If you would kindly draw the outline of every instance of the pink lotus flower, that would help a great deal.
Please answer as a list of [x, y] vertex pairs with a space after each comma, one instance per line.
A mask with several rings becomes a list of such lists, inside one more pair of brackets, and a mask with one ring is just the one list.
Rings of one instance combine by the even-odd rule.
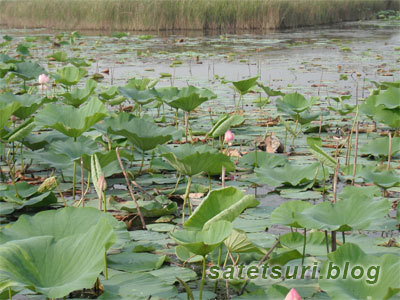
[[297, 291], [293, 288], [292, 288], [287, 295], [284, 300], [302, 300], [300, 296]]
[[228, 143], [229, 146], [232, 146], [232, 141], [234, 140], [235, 136], [230, 130], [227, 130], [225, 133], [224, 140], [227, 144]]
[[41, 74], [40, 76], [39, 74], [38, 81], [40, 85], [42, 85], [47, 84], [50, 80], [50, 79], [47, 75], [43, 74]]

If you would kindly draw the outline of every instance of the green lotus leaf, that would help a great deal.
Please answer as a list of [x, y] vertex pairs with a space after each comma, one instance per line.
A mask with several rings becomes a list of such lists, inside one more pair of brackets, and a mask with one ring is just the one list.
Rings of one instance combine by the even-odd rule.
[[118, 95], [118, 87], [114, 86], [111, 86], [110, 88], [105, 91], [100, 93], [99, 95], [102, 99], [106, 100], [110, 100], [114, 98]]
[[16, 101], [10, 102], [8, 100], [0, 98], [0, 128], [3, 128], [3, 126], [7, 125], [8, 122], [11, 116], [21, 105], [19, 102], [14, 102]]
[[298, 200], [294, 200], [292, 201], [286, 202], [282, 204], [273, 211], [270, 216], [270, 220], [271, 224], [277, 224], [300, 228], [303, 226], [299, 223], [298, 214], [304, 210], [313, 207], [309, 202]]
[[230, 253], [251, 253], [255, 252], [261, 254], [265, 254], [266, 252], [264, 249], [260, 248], [256, 245], [247, 237], [246, 233], [242, 230], [237, 229], [233, 229], [232, 233], [231, 234], [224, 242], [225, 246], [226, 246]]
[[96, 81], [92, 79], [90, 79], [86, 81], [85, 88], [81, 89], [77, 88], [75, 89], [70, 92], [67, 92], [60, 95], [64, 97], [64, 103], [70, 105], [71, 105], [77, 108], [78, 107], [86, 101], [93, 94], [95, 89], [97, 85]]
[[170, 233], [171, 238], [175, 240], [179, 245], [183, 246], [193, 253], [197, 255], [205, 256], [216, 248], [231, 234], [232, 230], [232, 225], [229, 221], [220, 220], [222, 221], [217, 221], [211, 224], [208, 229], [198, 230], [182, 230]]
[[168, 105], [172, 107], [177, 109], [181, 109], [187, 112], [191, 112], [204, 102], [216, 97], [216, 95], [207, 89], [201, 89], [193, 86], [189, 86], [181, 89], [180, 90], [176, 89], [172, 89], [165, 91], [161, 91], [161, 99]]
[[383, 105], [385, 108], [390, 109], [395, 109], [400, 107], [400, 100], [399, 102], [400, 96], [400, 88], [393, 87], [389, 87], [385, 92], [381, 93], [377, 96], [376, 103], [376, 105]]
[[258, 76], [244, 80], [232, 82], [232, 83], [237, 91], [241, 94], [244, 95], [248, 93], [250, 89], [256, 86], [258, 78], [260, 78]]
[[149, 89], [151, 89], [158, 83], [159, 79], [141, 78], [133, 78], [129, 79], [128, 83], [125, 87], [129, 89], [132, 88], [142, 91]]
[[344, 200], [352, 198], [361, 198], [359, 197], [368, 198], [372, 198], [377, 197], [381, 195], [381, 191], [379, 187], [375, 186], [351, 186], [351, 185], [343, 188], [341, 192], [338, 195], [339, 198]]
[[16, 67], [14, 71], [15, 75], [22, 79], [22, 80], [27, 81], [35, 79], [37, 79], [39, 75], [43, 74], [47, 74], [47, 73], [38, 63], [26, 62], [22, 62], [20, 63], [16, 63], [15, 65]]
[[262, 84], [258, 83], [258, 86], [263, 89], [266, 94], [270, 97], [281, 96], [285, 96], [285, 93], [282, 92], [278, 90], [275, 90], [267, 86], [265, 86]]
[[12, 225], [4, 229], [0, 234], [0, 290], [13, 286], [21, 286], [43, 294], [50, 298], [61, 298], [76, 290], [92, 287], [98, 276], [104, 268], [104, 252], [117, 240], [110, 222], [110, 218], [93, 208], [73, 208], [69, 207], [59, 210], [45, 211], [32, 216], [23, 215]]
[[386, 170], [380, 171], [376, 170], [372, 170], [369, 168], [363, 168], [365, 169], [361, 170], [359, 175], [367, 182], [372, 182], [381, 187], [385, 189], [393, 187], [400, 186], [400, 178], [396, 171], [394, 170]]
[[[324, 262], [321, 270], [321, 274], [327, 274], [330, 262], [339, 268], [340, 272], [344, 272], [346, 264], [349, 263], [347, 278], [344, 279], [342, 273], [334, 280], [325, 278], [320, 278], [318, 282], [321, 288], [328, 293], [329, 297], [334, 300], [366, 299], [377, 300], [386, 300], [397, 294], [400, 290], [400, 264], [399, 256], [388, 254], [379, 257], [365, 254], [356, 244], [347, 243], [334, 252], [328, 254], [328, 260]], [[350, 276], [351, 269], [356, 266], [361, 266], [364, 270], [362, 278], [357, 280]], [[379, 271], [374, 268], [378, 273], [374, 275], [371, 272], [368, 276], [371, 267], [379, 267]]]
[[320, 166], [319, 162], [304, 166], [288, 163], [282, 167], [278, 167], [272, 168], [268, 166], [263, 165], [255, 169], [258, 180], [262, 183], [277, 187], [281, 185], [297, 186], [305, 184], [314, 180], [314, 178], [320, 179], [322, 176], [322, 171], [319, 170]]
[[56, 82], [58, 82], [62, 84], [67, 86], [71, 86], [77, 84], [87, 73], [88, 72], [84, 69], [79, 67], [71, 66], [67, 66], [57, 70], [57, 74], [55, 74], [56, 80]]
[[190, 263], [198, 263], [203, 261], [203, 257], [199, 255], [197, 255], [191, 252], [186, 248], [183, 246], [178, 245], [175, 249], [175, 253], [178, 259], [185, 262]]
[[39, 96], [35, 95], [27, 94], [19, 95], [15, 95], [11, 93], [3, 93], [5, 94], [0, 94], [0, 102], [16, 102], [20, 104], [20, 106], [13, 114], [19, 118], [21, 119], [25, 119], [30, 116], [40, 108], [43, 103], [45, 99]]
[[127, 119], [127, 115], [123, 114], [115, 118], [107, 119], [106, 124], [110, 133], [126, 137], [133, 145], [137, 147], [143, 151], [147, 151], [153, 149], [158, 145], [163, 144], [173, 139], [173, 134], [177, 131], [173, 128], [160, 128], [154, 123], [142, 118], [133, 118], [129, 120]]
[[68, 54], [66, 52], [62, 51], [57, 51], [59, 52], [56, 52], [51, 55], [50, 55], [46, 57], [51, 58], [55, 61], [62, 62], [66, 62], [68, 59]]
[[16, 128], [11, 131], [1, 138], [9, 142], [18, 141], [22, 141], [36, 126], [35, 122], [34, 121], [34, 117], [33, 117], [29, 119], [28, 119], [21, 124]]
[[245, 119], [243, 116], [234, 114], [235, 115], [224, 115], [213, 127], [207, 135], [210, 136], [215, 137], [213, 138], [218, 137], [224, 135], [226, 131], [232, 127], [237, 126], [244, 123]]
[[65, 155], [73, 161], [79, 159], [84, 155], [91, 155], [95, 153], [95, 152], [99, 150], [97, 144], [93, 140], [89, 138], [84, 136], [80, 136], [75, 141], [70, 138], [63, 140], [59, 140], [51, 143], [50, 150], [52, 152]]
[[113, 269], [129, 272], [138, 272], [155, 270], [161, 268], [161, 267], [166, 259], [166, 255], [159, 256], [154, 254], [148, 253], [138, 253], [122, 252], [122, 253], [111, 255], [107, 258], [108, 262], [108, 266]]
[[276, 104], [279, 111], [286, 113], [290, 115], [295, 115], [300, 113], [308, 109], [313, 105], [314, 105], [317, 100], [317, 98], [311, 98], [307, 99], [302, 95], [298, 93], [294, 93], [290, 94], [286, 94], [280, 101], [280, 99], [276, 100]]
[[321, 138], [315, 137], [308, 137], [307, 139], [307, 143], [310, 148], [311, 153], [325, 166], [330, 166], [328, 167], [336, 168], [336, 160], [328, 154], [322, 149], [322, 142]]
[[[326, 255], [326, 240], [324, 232], [309, 232], [306, 237], [306, 254], [309, 254], [313, 256], [322, 256]], [[280, 236], [280, 244], [285, 247], [292, 249], [296, 249], [301, 254], [303, 250], [304, 240], [304, 235], [297, 232], [290, 232]], [[328, 238], [328, 242], [330, 243], [332, 239]]]
[[144, 105], [149, 103], [153, 101], [159, 97], [159, 96], [157, 92], [154, 88], [147, 90], [141, 90], [134, 88], [136, 87], [129, 88], [119, 87], [118, 90], [120, 94], [129, 99], [130, 99], [134, 100], [137, 104]]
[[53, 128], [70, 137], [78, 137], [99, 121], [105, 118], [108, 114], [107, 109], [101, 101], [97, 99], [92, 99], [79, 109], [71, 106], [67, 106], [53, 103], [47, 105], [37, 114], [36, 119], [37, 124], [43, 126]]
[[[264, 166], [268, 167], [273, 168], [280, 166], [284, 166], [288, 161], [288, 160], [287, 156], [276, 154], [274, 154], [262, 151], [257, 151], [257, 166]], [[241, 157], [239, 163], [240, 165], [249, 166], [255, 166], [256, 162], [256, 156], [254, 151], [246, 154]]]
[[246, 195], [241, 191], [233, 187], [228, 187], [222, 189], [211, 191], [196, 209], [183, 226], [187, 228], [208, 229], [214, 223], [221, 220], [232, 221], [238, 216], [247, 208], [251, 207], [255, 207], [260, 203], [252, 196]]
[[[371, 140], [366, 144], [364, 144], [360, 149], [360, 154], [365, 155], [371, 155], [375, 157], [383, 156], [384, 157], [388, 157], [389, 151], [389, 137], [382, 137]], [[396, 137], [392, 138], [392, 143], [391, 154], [393, 157], [400, 152], [400, 139], [399, 137]]]
[[226, 172], [230, 172], [235, 170], [235, 166], [228, 156], [224, 155], [205, 145], [199, 146], [194, 146], [190, 144], [185, 144], [175, 148], [161, 147], [158, 148], [164, 153], [160, 154], [180, 173], [188, 176], [192, 176], [204, 172], [213, 175], [221, 174], [223, 165], [226, 169]]
[[323, 202], [305, 210], [296, 216], [298, 222], [302, 227], [307, 228], [326, 230], [347, 231], [366, 229], [374, 220], [385, 217], [391, 207], [390, 203], [387, 199], [381, 200], [376, 200], [369, 198], [365, 198], [361, 196], [357, 198], [355, 197], [341, 200], [334, 204], [330, 202]]
[[[386, 100], [379, 100], [381, 95], [372, 95], [367, 98], [360, 106], [360, 111], [377, 122], [383, 123], [393, 128], [400, 128], [400, 108], [396, 107], [392, 109], [388, 109], [384, 104], [378, 104], [378, 100], [383, 103], [386, 103]], [[391, 107], [396, 104], [392, 104], [389, 101], [388, 104]]]

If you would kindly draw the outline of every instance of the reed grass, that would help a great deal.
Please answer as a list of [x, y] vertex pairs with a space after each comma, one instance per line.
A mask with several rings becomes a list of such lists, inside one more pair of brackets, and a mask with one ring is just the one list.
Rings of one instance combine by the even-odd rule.
[[173, 30], [239, 30], [291, 28], [334, 23], [344, 21], [351, 21], [371, 18], [377, 11], [391, 9], [400, 9], [400, 0], [0, 0], [0, 25], [17, 28], [46, 28], [70, 30], [146, 31]]

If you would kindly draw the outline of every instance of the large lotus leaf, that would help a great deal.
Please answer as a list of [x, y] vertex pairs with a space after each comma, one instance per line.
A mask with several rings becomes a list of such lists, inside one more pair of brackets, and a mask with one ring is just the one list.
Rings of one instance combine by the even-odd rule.
[[147, 90], [140, 90], [134, 87], [130, 88], [119, 87], [118, 89], [119, 93], [127, 98], [134, 100], [136, 102], [141, 105], [144, 105], [153, 101], [159, 97], [158, 93], [157, 92], [154, 88]]
[[[313, 256], [322, 256], [326, 255], [326, 241], [325, 234], [322, 232], [315, 231], [317, 232], [311, 232], [307, 234], [306, 239], [306, 254], [309, 254]], [[280, 244], [285, 247], [295, 249], [301, 254], [303, 250], [304, 240], [304, 235], [297, 232], [291, 232], [286, 234], [285, 234], [280, 237]], [[328, 238], [328, 242], [330, 243], [332, 239]]]
[[[170, 106], [177, 109], [181, 109], [187, 112], [193, 111], [195, 109], [204, 102], [216, 97], [216, 95], [207, 89], [202, 89], [192, 86], [182, 88], [181, 90], [171, 90], [170, 92], [162, 94], [162, 101], [163, 101]], [[174, 95], [173, 91], [177, 91], [177, 94]]]
[[292, 201], [286, 202], [282, 204], [273, 211], [270, 216], [270, 220], [271, 224], [277, 224], [289, 226], [294, 227], [303, 227], [299, 223], [297, 215], [304, 210], [313, 206], [309, 202], [298, 200], [294, 200]]
[[396, 171], [392, 170], [383, 170], [385, 171], [372, 170], [369, 168], [363, 168], [365, 169], [361, 170], [360, 175], [367, 182], [372, 182], [381, 187], [386, 189], [400, 185], [400, 178]]
[[321, 138], [315, 137], [308, 137], [307, 139], [307, 143], [310, 148], [311, 153], [325, 166], [330, 166], [328, 167], [336, 168], [336, 160], [322, 149], [322, 142]]
[[43, 74], [47, 74], [47, 73], [38, 63], [26, 62], [20, 62], [22, 63], [17, 63], [15, 64], [16, 68], [14, 72], [17, 76], [26, 81], [32, 80], [38, 78], [39, 75]]
[[99, 211], [93, 213], [91, 208], [67, 208], [57, 211], [45, 211], [32, 217], [24, 215], [20, 217], [18, 221], [1, 232], [0, 261], [0, 290], [12, 286], [23, 286], [43, 294], [50, 298], [58, 298], [67, 296], [70, 292], [84, 288], [91, 288], [96, 280], [99, 274], [104, 268], [104, 252], [117, 240], [109, 219], [105, 214], [101, 215]]
[[371, 186], [353, 186], [349, 185], [349, 186], [344, 187], [340, 193], [338, 195], [339, 198], [344, 200], [352, 198], [373, 198], [381, 195], [381, 191], [379, 187], [373, 185]]
[[366, 228], [376, 219], [384, 218], [387, 214], [391, 206], [389, 201], [387, 199], [381, 200], [376, 200], [369, 198], [359, 197], [341, 200], [334, 204], [330, 202], [323, 202], [305, 210], [296, 216], [298, 222], [302, 227], [307, 228], [326, 230], [348, 231], [355, 230], [361, 230]]
[[[369, 143], [363, 145], [360, 149], [360, 154], [376, 156], [375, 157], [383, 156], [387, 157], [389, 152], [389, 137], [381, 137], [370, 141]], [[400, 139], [399, 137], [396, 137], [392, 138], [392, 144], [391, 155], [395, 157], [397, 153], [400, 152]]]
[[[334, 300], [366, 299], [377, 300], [386, 300], [397, 294], [400, 290], [400, 261], [398, 256], [389, 254], [379, 257], [365, 254], [357, 245], [351, 243], [347, 243], [334, 252], [328, 254], [328, 260], [324, 262], [321, 271], [324, 277], [319, 279], [318, 282], [321, 288], [328, 293], [329, 297]], [[347, 278], [344, 278], [342, 273], [334, 280], [326, 278], [330, 262], [339, 267], [340, 272], [344, 272], [346, 263], [349, 263]], [[362, 278], [357, 280], [350, 276], [350, 272], [354, 266], [361, 266], [364, 270]], [[374, 269], [377, 273], [373, 274]]]
[[267, 86], [265, 86], [262, 84], [258, 83], [258, 86], [262, 88], [266, 94], [270, 97], [279, 96], [285, 96], [285, 93], [282, 92], [278, 90], [275, 90]]
[[67, 86], [71, 86], [77, 84], [87, 73], [88, 72], [84, 69], [73, 66], [67, 66], [57, 70], [57, 74], [55, 74], [56, 80], [58, 82], [62, 84]]
[[232, 83], [237, 91], [241, 94], [243, 95], [249, 92], [249, 90], [255, 86], [257, 82], [258, 78], [258, 76], [244, 80], [233, 82]]
[[[156, 199], [159, 201], [147, 201], [139, 200], [137, 201], [141, 211], [142, 215], [146, 217], [159, 217], [165, 215], [170, 215], [175, 213], [177, 209], [177, 203], [172, 201], [168, 199]], [[132, 201], [127, 202], [120, 204], [120, 209], [132, 213], [136, 213], [137, 209], [136, 204]]]
[[166, 283], [163, 279], [153, 275], [147, 272], [143, 273], [139, 273], [123, 273], [112, 276], [110, 279], [102, 282], [104, 286], [104, 293], [97, 299], [104, 299], [108, 300], [113, 299], [150, 299], [173, 299], [177, 294], [175, 286]]
[[221, 174], [222, 166], [226, 167], [226, 172], [230, 172], [236, 170], [230, 158], [223, 154], [217, 152], [213, 149], [206, 145], [198, 146], [194, 146], [190, 144], [185, 144], [175, 148], [162, 147], [158, 148], [163, 152], [162, 156], [180, 173], [188, 176], [192, 176], [204, 172], [208, 173], [211, 175]]
[[97, 151], [99, 151], [99, 147], [97, 146], [96, 142], [89, 138], [84, 136], [80, 136], [74, 143], [73, 139], [69, 138], [65, 140], [61, 140], [53, 142], [50, 147], [50, 151], [52, 151], [57, 154], [62, 154], [68, 156], [72, 160], [76, 160], [81, 158], [85, 154], [89, 156], [93, 154]]
[[44, 98], [41, 97], [36, 95], [27, 94], [19, 95], [15, 95], [11, 93], [3, 93], [5, 94], [0, 94], [0, 102], [17, 102], [21, 105], [20, 106], [13, 114], [19, 118], [21, 119], [25, 119], [31, 115], [43, 104]]
[[217, 137], [224, 135], [227, 130], [234, 126], [237, 126], [241, 124], [246, 120], [243, 116], [234, 114], [235, 115], [226, 115], [221, 117], [218, 121], [213, 127], [208, 134], [208, 136]]
[[20, 103], [16, 102], [9, 102], [8, 100], [0, 98], [0, 128], [2, 128], [8, 123], [9, 119], [14, 112], [20, 107]]
[[247, 208], [251, 207], [255, 207], [260, 203], [252, 196], [246, 195], [241, 191], [233, 187], [229, 187], [212, 191], [203, 200], [186, 222], [183, 227], [188, 228], [207, 229], [215, 222], [222, 220], [230, 221], [231, 222]]
[[303, 166], [289, 163], [282, 167], [278, 167], [272, 168], [268, 166], [263, 165], [255, 169], [256, 175], [260, 182], [276, 187], [282, 185], [298, 186], [314, 180], [314, 178], [320, 179], [322, 176], [322, 170], [320, 173], [320, 163], [315, 163]]
[[142, 91], [147, 89], [151, 89], [158, 83], [159, 79], [153, 79], [155, 80], [148, 78], [131, 78], [130, 80], [129, 78], [128, 84], [124, 87], [129, 88], [134, 88]]
[[281, 99], [276, 100], [276, 104], [279, 111], [286, 113], [290, 115], [294, 115], [302, 112], [308, 109], [316, 102], [316, 98], [311, 98], [307, 100], [304, 96], [298, 93], [290, 93], [292, 94], [287, 94], [280, 100]]
[[386, 91], [378, 95], [376, 99], [376, 105], [382, 105], [386, 108], [389, 109], [395, 109], [400, 107], [400, 88], [393, 87], [389, 87]]
[[378, 122], [380, 122], [387, 125], [392, 128], [399, 128], [400, 126], [400, 108], [392, 109], [393, 110], [383, 108], [383, 105], [378, 105], [375, 109], [374, 119]]
[[165, 143], [171, 140], [172, 136], [175, 132], [175, 128], [161, 128], [152, 122], [150, 122], [142, 118], [133, 118], [128, 121], [126, 119], [126, 115], [122, 115], [115, 118], [109, 119], [106, 122], [107, 127], [109, 132], [114, 134], [123, 136], [127, 138], [131, 143], [143, 151], [154, 149], [157, 145]]
[[222, 220], [214, 222], [210, 225], [208, 229], [198, 230], [182, 230], [170, 233], [170, 235], [179, 245], [183, 246], [193, 253], [199, 255], [204, 256], [211, 252], [217, 247], [231, 234], [232, 230], [232, 224], [227, 221]]
[[108, 265], [110, 268], [123, 271], [130, 272], [149, 271], [159, 269], [163, 264], [166, 259], [166, 255], [159, 256], [154, 254], [148, 253], [137, 253], [123, 252], [118, 254], [112, 255], [107, 258], [109, 264]]
[[266, 166], [272, 168], [285, 165], [288, 161], [288, 160], [287, 156], [276, 154], [274, 154], [262, 151], [257, 151], [257, 158], [256, 156], [254, 151], [248, 153], [241, 157], [239, 163], [240, 165], [249, 166], [255, 166], [256, 160], [257, 159], [257, 166]]
[[65, 98], [63, 102], [69, 105], [71, 105], [75, 107], [78, 107], [86, 101], [93, 94], [95, 89], [97, 85], [96, 81], [92, 79], [90, 79], [86, 81], [85, 88], [81, 89], [77, 88], [71, 91], [72, 92], [67, 92], [60, 95]]
[[246, 233], [242, 230], [237, 229], [233, 229], [232, 233], [231, 234], [224, 242], [225, 246], [226, 246], [230, 253], [249, 253], [256, 252], [261, 254], [265, 254], [265, 250], [260, 248], [256, 245], [247, 237]]
[[99, 121], [105, 118], [108, 114], [107, 109], [101, 101], [97, 99], [92, 99], [79, 109], [71, 106], [67, 106], [53, 103], [47, 105], [37, 114], [36, 119], [37, 124], [47, 127], [53, 128], [70, 137], [78, 137]]

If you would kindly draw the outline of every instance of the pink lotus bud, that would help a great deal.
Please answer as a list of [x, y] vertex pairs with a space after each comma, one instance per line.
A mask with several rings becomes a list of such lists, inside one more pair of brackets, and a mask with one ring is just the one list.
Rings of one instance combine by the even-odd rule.
[[17, 117], [15, 115], [11, 115], [11, 120], [14, 124], [17, 120]]
[[48, 83], [50, 80], [50, 78], [44, 74], [40, 74], [42, 75], [39, 75], [38, 80], [39, 84], [43, 85]]
[[233, 141], [235, 137], [233, 133], [229, 130], [228, 129], [225, 133], [224, 140], [227, 144], [228, 142], [229, 147], [230, 146], [232, 145], [232, 141]]
[[284, 300], [302, 300], [300, 296], [297, 291], [293, 288], [292, 288], [287, 295]]

